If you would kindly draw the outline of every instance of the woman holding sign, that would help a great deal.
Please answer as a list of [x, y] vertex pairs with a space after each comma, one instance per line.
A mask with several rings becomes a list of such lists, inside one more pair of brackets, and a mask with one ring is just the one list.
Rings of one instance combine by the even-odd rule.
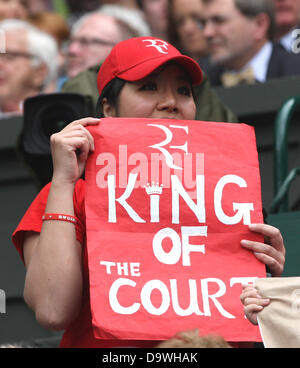
[[[94, 151], [94, 143], [92, 135], [85, 127], [100, 124], [100, 119], [86, 118], [71, 123], [65, 128], [51, 137], [51, 145], [54, 171], [52, 182], [41, 191], [21, 221], [13, 236], [13, 241], [23, 260], [27, 270], [25, 283], [24, 296], [27, 303], [34, 311], [38, 322], [47, 328], [55, 330], [66, 330], [60, 346], [67, 347], [103, 347], [126, 346], [149, 347], [157, 345], [157, 341], [134, 341], [98, 340], [94, 339], [89, 297], [89, 282], [87, 256], [84, 200], [85, 196], [84, 182], [81, 178], [89, 153]], [[134, 117], [166, 119], [194, 120], [196, 109], [192, 93], [192, 86], [201, 83], [202, 73], [197, 63], [164, 41], [149, 37], [129, 39], [115, 46], [101, 68], [98, 76], [99, 100], [99, 110], [104, 117]], [[274, 227], [262, 224], [250, 225], [250, 230], [258, 233], [269, 239], [268, 244], [243, 240], [242, 246], [252, 251], [257, 258], [268, 266], [273, 276], [280, 276], [283, 269], [285, 248], [280, 232]]]

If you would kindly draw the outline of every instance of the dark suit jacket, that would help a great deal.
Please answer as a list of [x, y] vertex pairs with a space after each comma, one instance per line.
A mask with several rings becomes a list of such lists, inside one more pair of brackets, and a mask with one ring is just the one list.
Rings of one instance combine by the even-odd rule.
[[[273, 44], [273, 49], [269, 63], [267, 73], [267, 80], [277, 78], [287, 77], [291, 76], [300, 75], [300, 54], [292, 54], [287, 52], [281, 45], [277, 44]], [[222, 85], [221, 78], [224, 68], [219, 66], [214, 65], [207, 69], [206, 71], [212, 86], [218, 86]]]

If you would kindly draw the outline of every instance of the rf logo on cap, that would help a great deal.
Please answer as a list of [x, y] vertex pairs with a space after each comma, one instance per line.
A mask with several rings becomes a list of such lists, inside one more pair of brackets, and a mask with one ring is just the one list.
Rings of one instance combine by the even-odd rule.
[[[146, 39], [141, 41], [146, 42], [150, 42], [150, 44], [145, 47], [154, 47], [158, 50], [157, 51], [163, 54], [167, 54], [168, 52], [168, 43], [166, 41], [158, 40], [160, 39], [155, 40], [151, 39]], [[166, 51], [162, 50], [165, 49]]]

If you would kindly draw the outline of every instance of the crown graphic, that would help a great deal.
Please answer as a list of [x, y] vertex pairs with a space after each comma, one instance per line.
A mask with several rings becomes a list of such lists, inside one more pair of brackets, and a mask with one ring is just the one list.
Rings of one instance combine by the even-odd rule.
[[159, 183], [156, 183], [152, 182], [151, 186], [148, 182], [144, 187], [148, 195], [154, 194], [158, 194], [158, 195], [162, 194], [163, 186], [163, 184], [159, 185]]

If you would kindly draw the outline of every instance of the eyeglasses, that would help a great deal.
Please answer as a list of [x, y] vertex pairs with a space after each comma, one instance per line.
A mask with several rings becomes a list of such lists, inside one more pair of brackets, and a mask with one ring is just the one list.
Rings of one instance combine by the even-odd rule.
[[73, 38], [69, 41], [69, 45], [73, 43], [79, 43], [82, 48], [87, 48], [93, 46], [110, 46], [112, 47], [116, 45], [116, 43], [114, 42], [106, 41], [99, 38], [88, 38], [90, 39], [83, 37], [76, 37], [78, 38]]
[[204, 19], [206, 18], [199, 19], [199, 20], [200, 25], [199, 25], [203, 30], [207, 24], [210, 23], [215, 27], [217, 27], [221, 26], [230, 20], [230, 18], [228, 17], [216, 15], [210, 18]]
[[0, 53], [0, 59], [4, 60], [8, 62], [12, 62], [17, 59], [20, 58], [34, 59], [38, 59], [39, 58], [35, 55], [28, 53], [24, 52], [12, 51], [7, 51], [3, 53]]

